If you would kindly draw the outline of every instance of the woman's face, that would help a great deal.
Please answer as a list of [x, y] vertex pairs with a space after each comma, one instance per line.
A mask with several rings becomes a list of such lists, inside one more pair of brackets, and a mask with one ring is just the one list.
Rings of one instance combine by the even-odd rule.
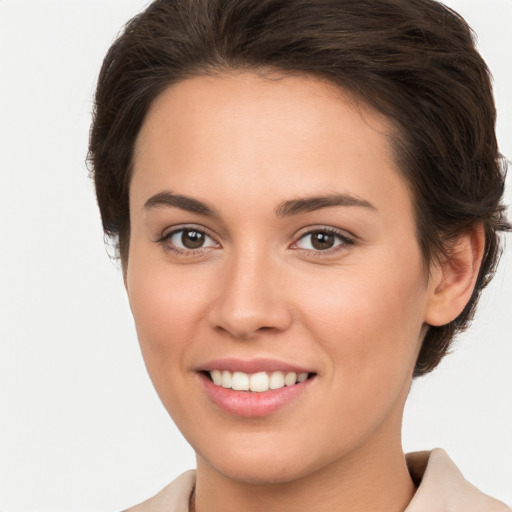
[[[131, 230], [126, 285], [145, 362], [162, 402], [198, 455], [198, 462], [231, 478], [254, 482], [286, 482], [369, 453], [374, 457], [400, 442], [400, 421], [422, 335], [431, 293], [416, 236], [411, 197], [397, 170], [388, 137], [390, 125], [379, 113], [354, 103], [339, 89], [309, 77], [267, 79], [248, 73], [187, 79], [164, 92], [152, 106], [137, 140], [130, 194]], [[248, 384], [259, 391], [243, 390]]]

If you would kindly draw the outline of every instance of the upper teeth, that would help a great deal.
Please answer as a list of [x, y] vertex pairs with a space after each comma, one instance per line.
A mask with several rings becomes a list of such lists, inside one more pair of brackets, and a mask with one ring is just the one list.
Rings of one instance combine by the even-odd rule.
[[278, 389], [286, 386], [290, 386], [304, 381], [308, 378], [308, 373], [302, 373], [275, 371], [269, 374], [266, 372], [260, 372], [252, 374], [248, 374], [237, 371], [233, 372], [226, 370], [213, 370], [209, 372], [212, 379], [216, 385], [235, 390], [243, 391], [264, 392], [270, 389]]

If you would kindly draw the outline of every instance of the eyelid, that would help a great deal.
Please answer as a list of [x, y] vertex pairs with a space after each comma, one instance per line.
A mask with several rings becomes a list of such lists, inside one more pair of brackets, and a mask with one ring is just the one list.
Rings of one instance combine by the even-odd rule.
[[[322, 254], [329, 254], [343, 249], [355, 244], [355, 236], [344, 230], [330, 226], [320, 225], [314, 225], [302, 229], [295, 237], [290, 247], [291, 249], [299, 250], [321, 255]], [[302, 239], [309, 235], [319, 232], [325, 232], [339, 237], [342, 241], [342, 243], [328, 249], [323, 250], [315, 249], [305, 249], [297, 247], [297, 243]]]
[[[297, 234], [289, 247], [292, 249], [312, 253], [316, 255], [327, 255], [347, 248], [356, 242], [355, 236], [344, 230], [330, 226], [320, 225], [313, 225], [302, 228]], [[201, 225], [193, 224], [181, 224], [170, 226], [165, 229], [162, 234], [155, 242], [164, 246], [165, 249], [181, 254], [197, 254], [212, 248], [212, 246], [202, 247], [195, 249], [183, 249], [175, 246], [169, 243], [170, 238], [179, 232], [188, 230], [195, 231], [203, 234], [212, 240], [216, 245], [214, 248], [222, 248], [217, 236], [210, 232], [210, 230]], [[296, 246], [299, 241], [307, 236], [320, 232], [325, 232], [337, 236], [343, 242], [328, 249], [304, 249]]]
[[193, 254], [197, 254], [212, 248], [212, 246], [202, 247], [195, 249], [185, 249], [177, 247], [170, 243], [170, 239], [176, 234], [182, 231], [195, 231], [203, 234], [215, 242], [216, 246], [215, 248], [220, 248], [221, 246], [216, 236], [211, 233], [208, 229], [203, 226], [192, 224], [179, 224], [181, 225], [170, 226], [163, 231], [161, 236], [154, 242], [161, 245], [165, 248], [165, 249], [182, 255]]

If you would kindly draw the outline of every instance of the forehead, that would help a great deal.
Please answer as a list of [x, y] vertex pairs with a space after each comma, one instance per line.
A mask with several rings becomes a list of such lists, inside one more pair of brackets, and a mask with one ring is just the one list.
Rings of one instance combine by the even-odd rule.
[[[388, 139], [380, 136], [391, 132], [392, 125], [388, 119], [342, 88], [308, 75], [292, 76], [247, 72], [193, 77], [180, 82], [168, 88], [151, 105], [136, 143], [136, 157], [151, 137], [156, 143], [158, 137], [171, 136], [174, 140], [188, 138], [190, 143], [211, 141], [211, 145], [224, 149], [225, 137], [229, 135], [229, 143], [233, 147], [238, 143], [243, 143], [246, 149], [252, 140], [254, 145], [269, 148], [271, 136], [286, 131], [288, 141], [297, 150], [297, 144], [304, 141], [303, 150], [308, 150], [310, 146], [323, 140], [327, 147], [333, 137], [352, 135], [354, 144], [356, 135], [366, 135], [360, 132], [356, 134], [351, 127], [356, 120], [358, 124], [365, 124], [367, 135], [373, 135], [372, 145], [390, 156]], [[274, 145], [286, 149], [286, 139], [278, 138]], [[327, 149], [317, 145], [317, 149]]]
[[262, 199], [269, 199], [269, 208], [289, 197], [338, 192], [361, 196], [373, 203], [372, 196], [375, 191], [384, 192], [390, 198], [404, 193], [397, 203], [410, 208], [408, 193], [399, 174], [390, 141], [392, 126], [388, 119], [338, 87], [309, 76], [264, 77], [251, 71], [236, 74], [194, 77], [170, 87], [156, 99], [150, 109], [137, 139], [131, 197], [140, 203], [152, 194], [167, 189], [194, 196], [211, 193], [213, 186], [232, 200], [243, 192], [246, 205], [253, 197], [258, 206], [265, 203]]

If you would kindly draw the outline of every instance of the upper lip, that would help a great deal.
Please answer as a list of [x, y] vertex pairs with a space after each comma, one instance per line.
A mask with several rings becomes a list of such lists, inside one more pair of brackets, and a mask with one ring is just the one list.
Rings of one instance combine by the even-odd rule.
[[313, 373], [312, 370], [304, 367], [275, 359], [263, 358], [245, 359], [227, 358], [209, 360], [197, 367], [197, 371], [226, 370], [233, 372], [238, 371], [249, 374], [257, 373], [264, 371], [268, 372], [277, 371], [301, 373]]

